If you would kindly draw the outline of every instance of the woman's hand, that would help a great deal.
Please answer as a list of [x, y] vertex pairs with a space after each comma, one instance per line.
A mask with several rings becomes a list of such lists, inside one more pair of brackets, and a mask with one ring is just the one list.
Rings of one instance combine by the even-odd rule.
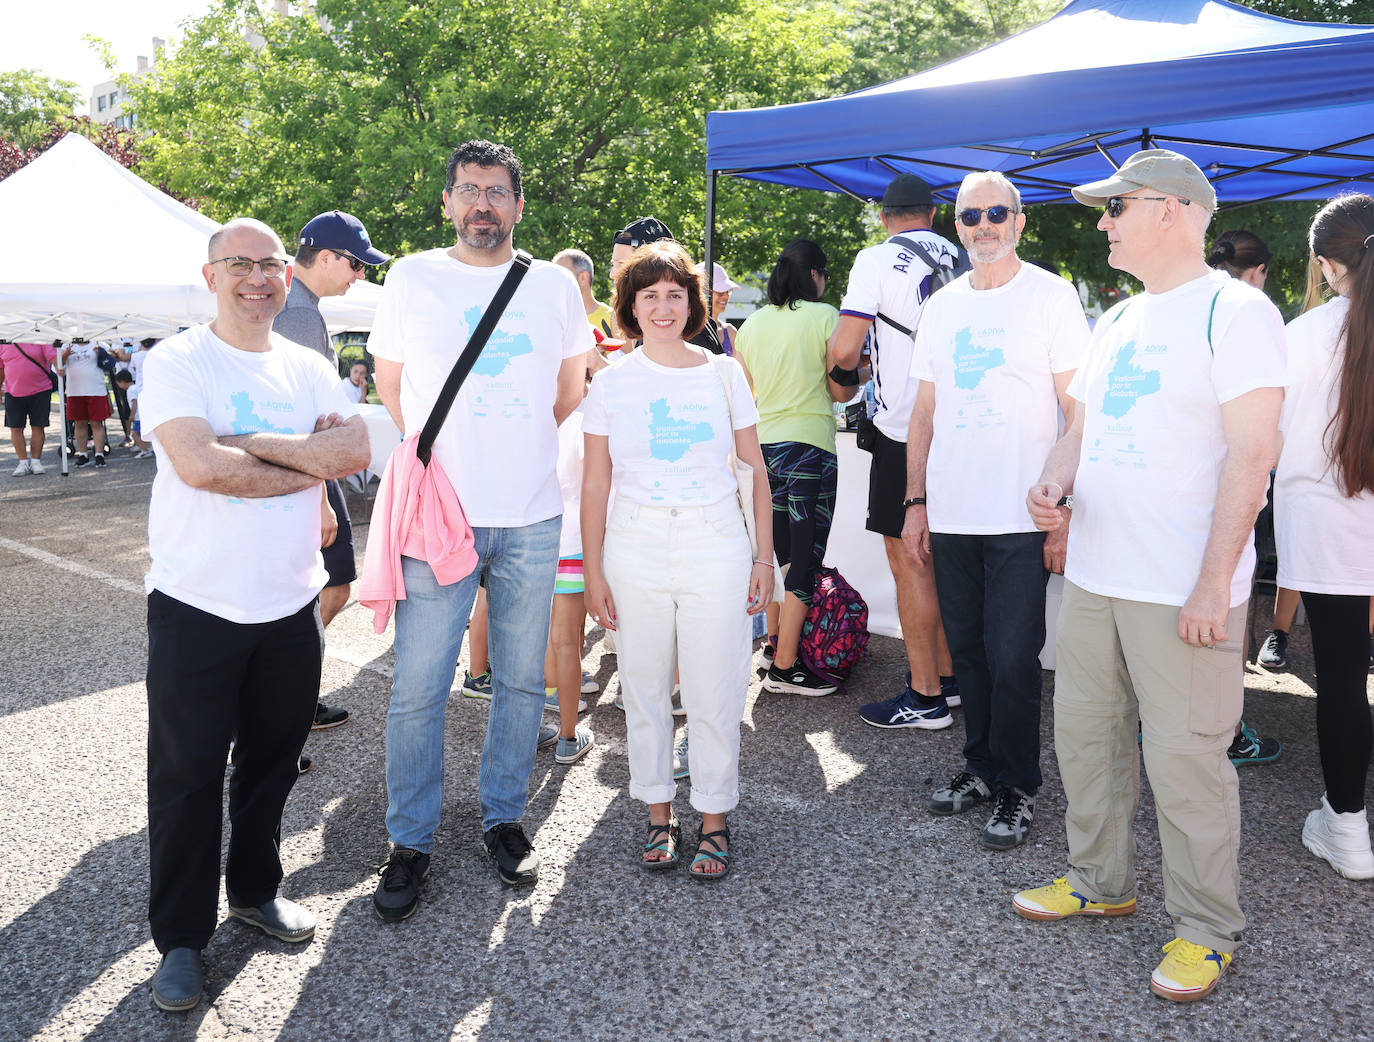
[[774, 585], [774, 570], [771, 563], [765, 564], [755, 561], [752, 567], [749, 583], [749, 600], [747, 606], [747, 614], [754, 615], [765, 610], [768, 604], [772, 601]]
[[594, 622], [611, 631], [616, 630], [616, 613], [613, 598], [605, 579], [599, 572], [595, 575], [584, 571], [584, 595], [586, 610]]

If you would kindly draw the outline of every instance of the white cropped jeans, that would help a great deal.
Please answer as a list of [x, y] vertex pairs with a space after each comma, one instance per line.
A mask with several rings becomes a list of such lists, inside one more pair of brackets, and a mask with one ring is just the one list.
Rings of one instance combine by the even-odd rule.
[[680, 674], [682, 703], [688, 715], [692, 806], [702, 813], [726, 813], [738, 805], [740, 730], [750, 677], [751, 631], [746, 614], [752, 556], [742, 514], [734, 495], [708, 507], [653, 507], [617, 499], [608, 518], [603, 550], [603, 570], [616, 607], [618, 671], [625, 705], [631, 796], [648, 804], [672, 802], [677, 788], [672, 776], [673, 720], [671, 702], [675, 668]]

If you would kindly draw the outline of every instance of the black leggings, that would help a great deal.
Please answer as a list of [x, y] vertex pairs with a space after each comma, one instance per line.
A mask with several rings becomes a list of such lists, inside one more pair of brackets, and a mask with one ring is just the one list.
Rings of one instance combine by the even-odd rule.
[[1369, 623], [1370, 597], [1304, 593], [1300, 594], [1309, 619], [1317, 681], [1317, 728], [1320, 757], [1328, 803], [1336, 813], [1361, 812], [1365, 806], [1365, 792], [1374, 734], [1367, 694], [1370, 647]]

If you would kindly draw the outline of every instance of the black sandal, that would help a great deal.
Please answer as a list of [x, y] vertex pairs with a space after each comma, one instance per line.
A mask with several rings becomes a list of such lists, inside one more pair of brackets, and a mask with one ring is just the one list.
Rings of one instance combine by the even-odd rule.
[[[655, 824], [651, 822], [648, 827], [648, 840], [642, 849], [641, 864], [647, 870], [663, 870], [675, 868], [680, 860], [679, 850], [681, 838], [680, 824], [674, 815], [667, 824]], [[651, 860], [642, 856], [661, 851], [669, 857]]]
[[[707, 881], [716, 881], [724, 878], [730, 872], [729, 856], [730, 830], [726, 827], [709, 833], [699, 833], [697, 852], [689, 870], [689, 875], [695, 879]], [[719, 872], [697, 872], [697, 865], [707, 861], [714, 862], [722, 867]], [[707, 842], [713, 849], [702, 849]], [[718, 837], [723, 838], [725, 847]]]

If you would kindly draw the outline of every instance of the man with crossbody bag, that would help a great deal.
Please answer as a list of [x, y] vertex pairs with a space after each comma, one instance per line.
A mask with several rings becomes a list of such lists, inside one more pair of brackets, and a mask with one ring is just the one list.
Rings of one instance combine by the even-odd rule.
[[[4, 388], [5, 424], [8, 428], [18, 462], [12, 475], [43, 474], [45, 470], [40, 458], [50, 417], [51, 397], [57, 386], [56, 377], [51, 368], [56, 359], [56, 347], [40, 344], [5, 343], [0, 343], [0, 383]], [[26, 423], [30, 429], [29, 445], [25, 445], [24, 430]]]
[[[465, 628], [480, 579], [488, 594], [493, 692], [480, 769], [479, 792], [485, 846], [507, 885], [535, 883], [540, 863], [521, 826], [545, 698], [542, 670], [558, 556], [562, 501], [556, 473], [557, 426], [582, 399], [585, 356], [593, 341], [575, 279], [561, 266], [535, 260], [502, 313], [434, 438], [432, 460], [440, 464], [472, 526], [477, 565], [470, 575], [444, 586], [427, 560], [400, 557], [406, 598], [396, 603], [396, 662], [387, 729], [388, 835], [393, 846], [374, 896], [375, 911], [385, 921], [399, 921], [414, 912], [433, 851], [442, 801], [444, 713]], [[458, 358], [515, 260], [511, 234], [523, 211], [520, 162], [507, 146], [471, 140], [458, 147], [449, 158], [442, 202], [458, 236], [455, 245], [400, 259], [387, 276], [370, 340], [379, 396], [407, 436], [422, 428]]]

